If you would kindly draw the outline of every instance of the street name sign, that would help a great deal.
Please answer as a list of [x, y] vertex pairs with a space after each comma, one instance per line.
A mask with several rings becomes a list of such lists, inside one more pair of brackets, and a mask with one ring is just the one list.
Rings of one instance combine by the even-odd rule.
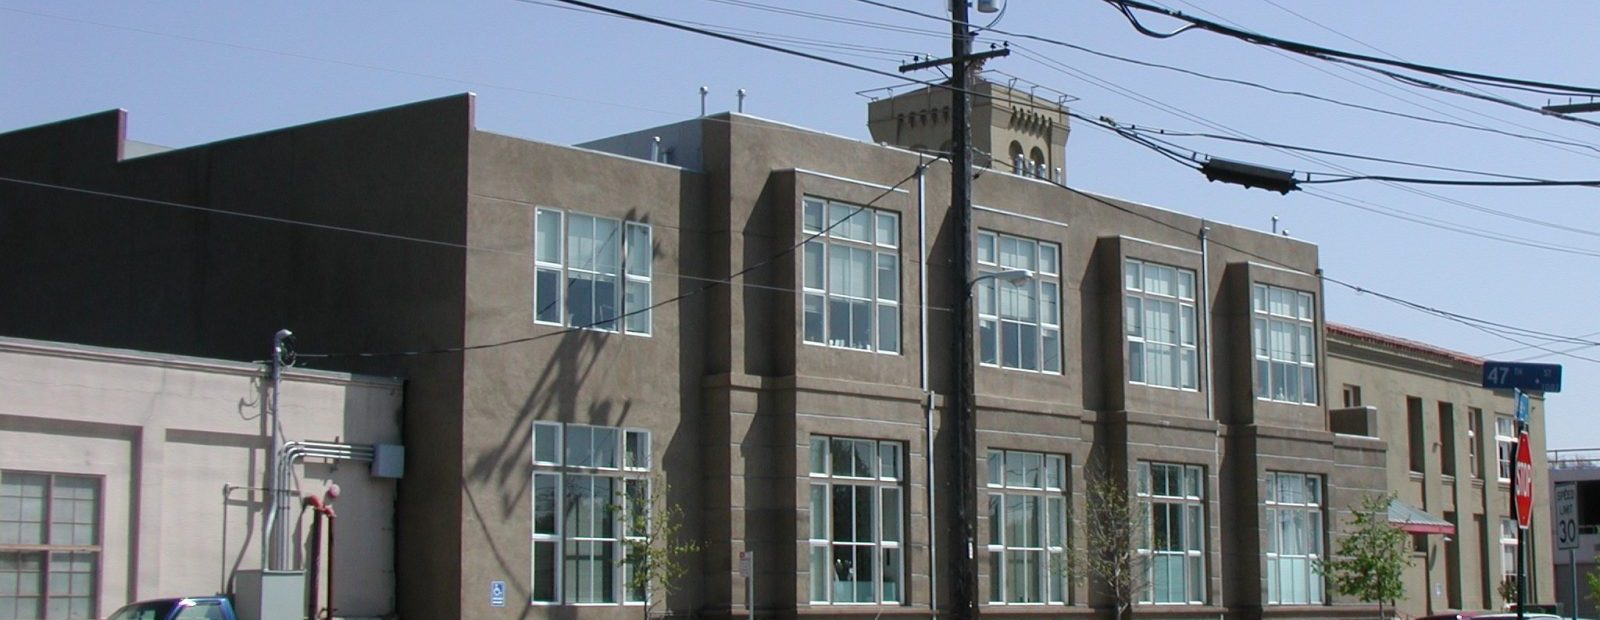
[[1524, 430], [1520, 433], [1517, 446], [1515, 466], [1515, 508], [1519, 527], [1526, 529], [1530, 527], [1533, 500], [1534, 474], [1531, 459], [1531, 447], [1528, 433]]
[[1576, 487], [1575, 483], [1561, 483], [1555, 485], [1553, 495], [1552, 517], [1556, 531], [1557, 550], [1576, 550], [1579, 546], [1580, 536], [1578, 526]]
[[1483, 365], [1482, 387], [1494, 389], [1520, 389], [1524, 391], [1557, 392], [1561, 390], [1562, 365], [1556, 364], [1485, 361]]

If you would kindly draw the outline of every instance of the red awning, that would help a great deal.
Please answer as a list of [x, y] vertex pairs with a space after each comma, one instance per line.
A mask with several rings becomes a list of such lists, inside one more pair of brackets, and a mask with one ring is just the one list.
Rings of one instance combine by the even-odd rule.
[[1388, 510], [1388, 519], [1390, 524], [1404, 531], [1415, 534], [1430, 534], [1453, 535], [1457, 532], [1455, 526], [1449, 522], [1431, 515], [1400, 500], [1396, 499], [1390, 503]]

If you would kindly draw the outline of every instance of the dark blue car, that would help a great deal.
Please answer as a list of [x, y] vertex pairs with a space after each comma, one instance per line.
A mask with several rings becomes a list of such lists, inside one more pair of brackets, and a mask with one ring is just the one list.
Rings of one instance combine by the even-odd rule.
[[157, 599], [132, 603], [121, 608], [111, 615], [107, 620], [236, 620], [231, 604], [226, 597], [191, 597], [181, 598]]

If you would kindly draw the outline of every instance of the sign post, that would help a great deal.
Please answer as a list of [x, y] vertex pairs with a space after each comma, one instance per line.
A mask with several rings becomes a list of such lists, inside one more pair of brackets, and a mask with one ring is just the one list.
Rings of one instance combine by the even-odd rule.
[[1525, 617], [1526, 592], [1527, 586], [1524, 545], [1525, 531], [1530, 527], [1533, 504], [1534, 475], [1531, 458], [1531, 447], [1528, 434], [1529, 422], [1529, 406], [1526, 392], [1560, 392], [1562, 367], [1556, 364], [1485, 361], [1483, 365], [1482, 386], [1486, 388], [1512, 391], [1515, 400], [1516, 422], [1519, 432], [1515, 465], [1512, 472], [1513, 502], [1512, 509], [1518, 519], [1516, 571], [1517, 586], [1516, 593], [1517, 616], [1519, 620]]
[[1526, 593], [1527, 582], [1526, 575], [1526, 554], [1524, 542], [1532, 517], [1534, 479], [1529, 436], [1525, 428], [1519, 432], [1512, 483], [1514, 495], [1514, 511], [1519, 525], [1517, 535], [1517, 587], [1516, 591], [1517, 605], [1517, 612], [1519, 620], [1525, 617]]
[[1556, 550], [1567, 550], [1569, 555], [1569, 571], [1571, 579], [1571, 587], [1572, 605], [1569, 616], [1576, 620], [1579, 606], [1578, 576], [1576, 566], [1576, 551], [1579, 545], [1580, 534], [1578, 529], [1577, 514], [1576, 487], [1575, 483], [1563, 483], [1555, 485], [1553, 495], [1553, 519], [1556, 532]]

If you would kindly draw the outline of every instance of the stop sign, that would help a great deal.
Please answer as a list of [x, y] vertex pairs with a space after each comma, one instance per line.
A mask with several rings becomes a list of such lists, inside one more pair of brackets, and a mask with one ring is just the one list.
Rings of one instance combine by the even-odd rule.
[[1533, 502], [1534, 474], [1531, 458], [1531, 451], [1528, 433], [1524, 430], [1519, 435], [1516, 454], [1516, 481], [1514, 490], [1516, 515], [1520, 527], [1526, 529], [1530, 524]]

